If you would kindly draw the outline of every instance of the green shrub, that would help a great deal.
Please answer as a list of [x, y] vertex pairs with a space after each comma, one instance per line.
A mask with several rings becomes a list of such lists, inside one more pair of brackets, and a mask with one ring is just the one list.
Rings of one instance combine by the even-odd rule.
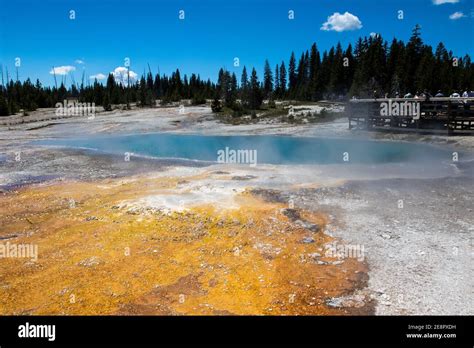
[[222, 105], [219, 99], [217, 98], [215, 98], [211, 103], [211, 108], [212, 112], [216, 113], [221, 111], [222, 109]]

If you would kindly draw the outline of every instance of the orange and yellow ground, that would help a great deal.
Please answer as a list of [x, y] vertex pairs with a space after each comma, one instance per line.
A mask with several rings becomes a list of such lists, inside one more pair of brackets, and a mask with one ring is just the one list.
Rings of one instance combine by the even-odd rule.
[[[0, 196], [0, 237], [19, 235], [7, 241], [11, 243], [29, 243], [38, 245], [38, 261], [16, 258], [0, 258], [0, 315], [23, 314], [98, 314], [219, 315], [224, 314], [255, 315], [369, 314], [372, 309], [369, 303], [361, 308], [343, 309], [333, 308], [326, 305], [328, 298], [346, 295], [364, 287], [367, 280], [366, 265], [354, 259], [345, 259], [342, 264], [316, 264], [314, 253], [321, 253], [320, 261], [330, 261], [334, 259], [324, 257], [324, 245], [334, 240], [322, 232], [313, 233], [291, 222], [281, 211], [284, 205], [265, 202], [246, 192], [236, 197], [241, 208], [229, 210], [202, 205], [183, 212], [162, 213], [149, 210], [133, 211], [116, 206], [122, 201], [139, 199], [149, 194], [150, 190], [171, 189], [178, 185], [179, 178], [159, 178], [137, 177], [133, 180], [111, 179], [93, 183], [79, 182], [60, 182], [44, 186], [28, 187]], [[323, 214], [300, 211], [305, 220], [324, 226], [326, 220]], [[305, 236], [312, 236], [316, 242], [308, 244], [300, 243]]]

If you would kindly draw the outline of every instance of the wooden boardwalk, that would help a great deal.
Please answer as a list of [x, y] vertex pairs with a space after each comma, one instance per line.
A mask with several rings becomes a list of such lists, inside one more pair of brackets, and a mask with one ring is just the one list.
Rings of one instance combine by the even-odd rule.
[[457, 134], [470, 134], [474, 135], [474, 98], [450, 98], [444, 97], [440, 98], [433, 97], [428, 100], [415, 98], [405, 99], [406, 98], [355, 99], [350, 101], [347, 105], [347, 112], [349, 120], [349, 129], [378, 130], [405, 132], [431, 133], [446, 134], [450, 135]]

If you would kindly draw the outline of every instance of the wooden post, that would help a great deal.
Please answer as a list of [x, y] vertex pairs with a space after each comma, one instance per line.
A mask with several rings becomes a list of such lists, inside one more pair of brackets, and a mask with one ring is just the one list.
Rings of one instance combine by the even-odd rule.
[[375, 104], [371, 102], [367, 103], [367, 104], [366, 121], [366, 129], [369, 130], [373, 128], [373, 120], [372, 122], [374, 111], [374, 106]]
[[422, 116], [421, 118], [422, 110], [422, 109], [425, 103], [424, 102], [420, 102], [420, 114], [418, 120], [416, 122], [416, 127], [418, 130], [421, 128]]
[[452, 105], [451, 101], [448, 101], [448, 107], [447, 124], [447, 132], [448, 136], [451, 136], [453, 133], [453, 131], [451, 127], [452, 111]]
[[349, 122], [349, 130], [353, 129], [352, 128], [352, 123], [351, 125], [352, 117], [352, 112], [351, 108], [352, 109], [349, 103], [348, 103], [346, 108]]

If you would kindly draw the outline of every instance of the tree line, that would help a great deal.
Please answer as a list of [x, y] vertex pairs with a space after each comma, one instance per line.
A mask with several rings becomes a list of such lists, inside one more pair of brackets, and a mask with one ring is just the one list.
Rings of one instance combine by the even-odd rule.
[[433, 94], [440, 91], [446, 95], [467, 90], [474, 90], [474, 65], [469, 55], [457, 57], [440, 42], [434, 50], [422, 41], [419, 25], [416, 25], [407, 43], [394, 38], [390, 44], [378, 34], [358, 39], [354, 46], [350, 43], [344, 50], [340, 43], [323, 52], [319, 51], [316, 42], [297, 59], [293, 51], [287, 64], [283, 61], [272, 68], [268, 60], [264, 63], [263, 77], [261, 82], [254, 67], [249, 72], [244, 65], [240, 78], [225, 69], [219, 69], [217, 83], [201, 80], [199, 75], [183, 76], [178, 69], [170, 76], [148, 73], [141, 76], [137, 81], [122, 83], [109, 74], [105, 84], [95, 81], [88, 86], [72, 84], [68, 89], [63, 83], [58, 87], [42, 86], [38, 79], [34, 85], [29, 78], [23, 82], [10, 80], [4, 85], [2, 68], [2, 84], [0, 88], [0, 115], [14, 114], [21, 109], [28, 111], [38, 108], [51, 107], [67, 98], [76, 98], [82, 102], [93, 102], [109, 111], [112, 105], [122, 104], [129, 107], [132, 102], [141, 107], [155, 106], [158, 99], [163, 104], [189, 98], [194, 105], [204, 103], [208, 99], [213, 99], [211, 106], [215, 112], [227, 107], [238, 112], [259, 109], [265, 99], [272, 101], [277, 99], [309, 101], [343, 99], [351, 97], [371, 97], [375, 93], [380, 96], [388, 95], [393, 96], [427, 91]]
[[63, 82], [57, 87], [42, 86], [41, 82], [37, 79], [34, 85], [29, 78], [23, 82], [10, 80], [7, 84], [0, 86], [0, 115], [8, 115], [16, 113], [20, 110], [30, 111], [40, 108], [47, 108], [54, 107], [56, 103], [61, 102], [68, 98], [76, 98], [80, 102], [88, 102], [103, 106], [105, 110], [111, 110], [111, 106], [121, 104], [128, 108], [132, 102], [142, 107], [150, 107], [156, 105], [156, 100], [160, 100], [163, 104], [189, 98], [195, 104], [203, 103], [214, 96], [215, 86], [209, 79], [205, 81], [201, 79], [199, 75], [192, 74], [189, 79], [185, 74], [182, 79], [180, 73], [177, 69], [171, 76], [157, 74], [153, 77], [151, 72], [144, 74], [137, 82], [121, 83], [111, 72], [108, 76], [105, 84], [99, 83], [96, 79], [91, 85], [79, 85], [73, 84], [67, 89]]

